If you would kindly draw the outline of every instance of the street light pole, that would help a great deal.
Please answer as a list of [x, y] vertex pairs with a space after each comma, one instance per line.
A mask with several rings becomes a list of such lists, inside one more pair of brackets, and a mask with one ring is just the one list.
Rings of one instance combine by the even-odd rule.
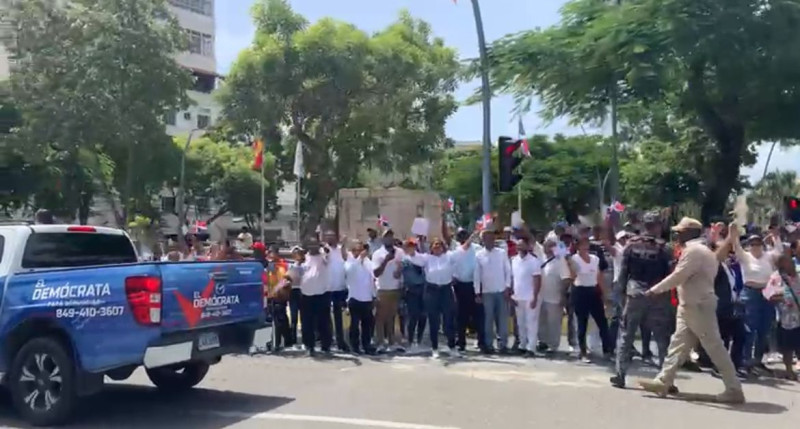
[[491, 212], [491, 107], [491, 93], [489, 79], [488, 61], [485, 38], [479, 3], [479, 0], [471, 0], [473, 9], [478, 39], [481, 68], [482, 93], [483, 115], [483, 132], [482, 151], [483, 155], [482, 166], [482, 203], [483, 213], [487, 214]]
[[200, 127], [190, 130], [181, 158], [180, 178], [176, 201], [176, 206], [178, 211], [179, 227], [181, 231], [186, 222], [185, 215], [184, 200], [185, 202], [185, 179], [186, 153], [191, 143], [195, 132], [201, 131]]

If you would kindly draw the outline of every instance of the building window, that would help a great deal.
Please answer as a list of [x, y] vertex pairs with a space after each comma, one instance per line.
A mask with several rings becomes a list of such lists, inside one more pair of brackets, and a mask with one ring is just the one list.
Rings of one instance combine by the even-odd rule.
[[175, 110], [171, 110], [165, 114], [164, 121], [166, 125], [175, 126], [177, 121], [177, 113]]
[[209, 127], [210, 125], [211, 119], [209, 115], [202, 114], [198, 114], [197, 117], [197, 128], [201, 129], [205, 129]]
[[187, 30], [189, 39], [189, 52], [191, 53], [210, 57], [214, 56], [213, 38], [211, 35], [190, 30]]
[[213, 0], [170, 0], [170, 3], [175, 6], [193, 12], [201, 14], [208, 16], [213, 16]]
[[162, 213], [176, 213], [176, 197], [166, 196], [161, 196], [161, 209]]

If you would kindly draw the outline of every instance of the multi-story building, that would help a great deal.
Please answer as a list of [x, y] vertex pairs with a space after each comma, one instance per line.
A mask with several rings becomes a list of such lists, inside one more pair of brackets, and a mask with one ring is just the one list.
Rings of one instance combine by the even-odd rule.
[[215, 53], [215, 31], [214, 0], [169, 0], [169, 7], [181, 26], [187, 33], [189, 41], [188, 51], [178, 54], [176, 60], [182, 66], [191, 71], [195, 79], [194, 86], [188, 94], [193, 103], [186, 111], [169, 113], [165, 119], [168, 135], [184, 135], [189, 133], [194, 129], [203, 129], [213, 124], [221, 111], [211, 95], [217, 86], [218, 77]]

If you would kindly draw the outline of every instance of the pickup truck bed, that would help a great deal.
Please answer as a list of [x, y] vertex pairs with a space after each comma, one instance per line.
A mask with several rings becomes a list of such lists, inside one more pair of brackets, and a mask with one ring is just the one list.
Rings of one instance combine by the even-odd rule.
[[10, 388], [16, 409], [33, 424], [49, 425], [67, 422], [77, 398], [98, 391], [105, 376], [118, 380], [126, 379], [138, 366], [144, 366], [153, 382], [160, 387], [173, 390], [190, 388], [200, 382], [210, 366], [226, 354], [250, 352], [254, 344], [265, 345], [271, 332], [265, 327], [262, 274], [264, 268], [257, 262], [162, 262], [138, 263], [132, 244], [124, 232], [101, 227], [49, 226], [0, 227], [0, 285], [0, 370], [4, 384]]

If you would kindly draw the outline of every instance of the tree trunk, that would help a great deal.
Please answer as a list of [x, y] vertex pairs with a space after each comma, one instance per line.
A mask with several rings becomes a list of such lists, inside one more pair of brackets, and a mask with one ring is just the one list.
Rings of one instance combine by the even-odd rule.
[[90, 215], [91, 208], [93, 200], [93, 194], [89, 192], [83, 192], [81, 195], [79, 208], [78, 209], [78, 217], [80, 225], [85, 225], [88, 223], [88, 219]]
[[228, 209], [226, 205], [222, 205], [214, 215], [206, 220], [207, 225], [211, 225], [214, 221], [228, 212]]
[[710, 224], [715, 217], [727, 218], [726, 206], [732, 191], [738, 183], [740, 171], [741, 155], [744, 144], [743, 135], [731, 141], [725, 142], [718, 142], [718, 147], [723, 146], [729, 148], [726, 152], [722, 150], [710, 160], [711, 168], [707, 170], [705, 192], [701, 207], [701, 221], [706, 225]]

